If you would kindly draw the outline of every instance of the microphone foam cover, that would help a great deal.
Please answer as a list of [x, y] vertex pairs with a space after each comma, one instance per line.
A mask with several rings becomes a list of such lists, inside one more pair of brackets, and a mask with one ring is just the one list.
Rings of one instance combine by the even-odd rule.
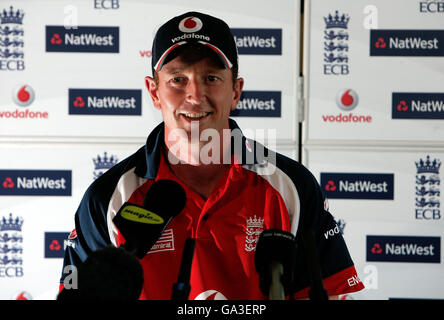
[[256, 246], [255, 261], [255, 266], [260, 278], [260, 287], [262, 292], [267, 295], [270, 284], [270, 265], [273, 261], [282, 264], [284, 271], [282, 281], [286, 288], [293, 282], [293, 272], [295, 261], [297, 247], [295, 237], [292, 233], [277, 229], [267, 229], [262, 232], [259, 238]]
[[186, 195], [185, 191], [180, 184], [172, 180], [166, 179], [161, 179], [154, 182], [147, 192], [144, 199], [143, 206], [146, 209], [153, 212], [166, 218], [173, 217], [180, 213], [184, 208], [186, 204]]

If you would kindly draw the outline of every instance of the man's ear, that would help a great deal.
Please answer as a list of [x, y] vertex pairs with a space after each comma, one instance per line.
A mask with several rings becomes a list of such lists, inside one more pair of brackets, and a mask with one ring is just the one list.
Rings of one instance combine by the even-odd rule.
[[238, 78], [235, 83], [234, 86], [234, 90], [233, 103], [231, 107], [231, 110], [235, 110], [236, 107], [240, 99], [244, 84], [244, 79], [242, 78]]
[[160, 110], [161, 109], [160, 102], [158, 95], [157, 85], [155, 81], [152, 77], [148, 76], [146, 76], [145, 79], [145, 83], [148, 91], [151, 97], [155, 108]]

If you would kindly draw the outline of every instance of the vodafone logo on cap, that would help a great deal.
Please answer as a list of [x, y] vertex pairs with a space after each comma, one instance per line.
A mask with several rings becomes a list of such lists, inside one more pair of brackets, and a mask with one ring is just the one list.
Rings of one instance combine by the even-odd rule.
[[179, 30], [183, 32], [190, 33], [200, 31], [203, 25], [203, 24], [201, 20], [199, 18], [195, 17], [187, 17], [183, 19], [182, 19], [180, 23], [179, 24]]
[[12, 97], [14, 102], [19, 106], [26, 107], [30, 105], [34, 101], [35, 97], [35, 93], [33, 89], [28, 85], [19, 85], [13, 90]]

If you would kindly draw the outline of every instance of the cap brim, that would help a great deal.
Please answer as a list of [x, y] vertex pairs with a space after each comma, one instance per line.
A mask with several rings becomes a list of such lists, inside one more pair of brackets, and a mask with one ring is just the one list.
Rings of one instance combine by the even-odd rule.
[[154, 67], [154, 71], [159, 72], [163, 66], [165, 61], [166, 61], [167, 56], [177, 48], [182, 45], [190, 43], [199, 44], [206, 46], [213, 50], [217, 55], [225, 67], [226, 69], [230, 69], [234, 66], [233, 65], [223, 52], [220, 49], [213, 45], [203, 41], [200, 40], [196, 42], [194, 41], [183, 41], [175, 44], [168, 48], [162, 55]]

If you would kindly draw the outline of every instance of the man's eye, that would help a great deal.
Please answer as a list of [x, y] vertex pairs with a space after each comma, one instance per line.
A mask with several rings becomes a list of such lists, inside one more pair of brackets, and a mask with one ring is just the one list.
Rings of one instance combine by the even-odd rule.
[[175, 77], [171, 79], [172, 82], [177, 83], [181, 82], [183, 79], [182, 77]]
[[213, 82], [218, 80], [219, 78], [217, 76], [213, 76], [211, 75], [207, 77], [208, 81]]

